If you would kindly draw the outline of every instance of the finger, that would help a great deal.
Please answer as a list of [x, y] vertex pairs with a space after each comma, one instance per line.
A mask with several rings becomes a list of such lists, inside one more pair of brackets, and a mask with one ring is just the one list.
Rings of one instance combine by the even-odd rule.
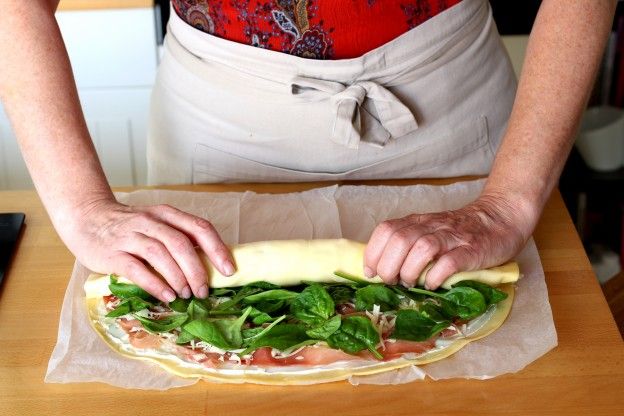
[[474, 251], [468, 246], [462, 245], [451, 250], [439, 258], [433, 266], [427, 273], [425, 283], [425, 288], [429, 290], [435, 290], [448, 278], [452, 275], [461, 271], [475, 269], [478, 265], [478, 259]]
[[156, 224], [145, 230], [148, 236], [161, 242], [179, 266], [192, 291], [197, 297], [204, 298], [207, 296], [207, 273], [193, 245], [188, 237], [182, 232], [163, 223], [154, 223]]
[[399, 273], [402, 284], [407, 287], [414, 287], [417, 283], [418, 279], [425, 268], [438, 254], [443, 253], [448, 250], [446, 244], [439, 239], [435, 234], [427, 234], [422, 236], [413, 244], [402, 265]]
[[386, 284], [396, 284], [398, 280], [401, 268], [408, 254], [414, 245], [426, 231], [419, 225], [412, 225], [396, 230], [390, 237], [379, 260], [377, 267], [377, 273]]
[[212, 224], [208, 221], [204, 219], [179, 210], [171, 206], [163, 205], [153, 212], [157, 217], [172, 226], [181, 230], [193, 238], [201, 248], [207, 255], [213, 265], [219, 270], [221, 274], [228, 276], [235, 272], [235, 263], [230, 250], [224, 242]]
[[128, 252], [147, 261], [158, 273], [162, 275], [169, 285], [177, 292], [180, 297], [186, 298], [190, 298], [192, 293], [183, 272], [166, 247], [159, 241], [139, 233], [135, 233], [130, 243], [124, 249]]
[[155, 274], [149, 270], [145, 264], [135, 257], [126, 253], [120, 253], [112, 259], [112, 267], [115, 273], [126, 277], [155, 297], [164, 302], [171, 302], [176, 299], [176, 295], [167, 284]]
[[374, 230], [365, 249], [364, 256], [364, 275], [371, 278], [377, 274], [378, 264], [391, 237], [397, 230], [402, 228], [409, 224], [408, 216], [400, 219], [387, 220], [380, 223]]

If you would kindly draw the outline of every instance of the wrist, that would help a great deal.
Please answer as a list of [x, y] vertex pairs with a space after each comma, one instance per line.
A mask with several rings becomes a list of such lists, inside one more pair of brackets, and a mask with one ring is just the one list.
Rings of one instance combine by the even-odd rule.
[[497, 216], [509, 226], [515, 229], [520, 236], [526, 241], [530, 238], [540, 218], [543, 207], [540, 196], [525, 193], [512, 191], [508, 189], [502, 189], [490, 187], [486, 187], [477, 200], [475, 204], [491, 212], [494, 212], [493, 216]]

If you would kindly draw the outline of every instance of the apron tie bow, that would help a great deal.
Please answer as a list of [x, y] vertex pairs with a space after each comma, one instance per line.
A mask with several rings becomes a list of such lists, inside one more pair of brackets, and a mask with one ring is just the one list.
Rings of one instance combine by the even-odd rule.
[[400, 137], [418, 128], [414, 115], [398, 98], [387, 89], [381, 85], [372, 81], [359, 81], [349, 85], [345, 85], [337, 82], [304, 77], [297, 77], [291, 81], [291, 94], [313, 97], [321, 94], [322, 99], [329, 96], [335, 115], [331, 136], [332, 141], [352, 149], [358, 149], [360, 140], [382, 148], [390, 138]]

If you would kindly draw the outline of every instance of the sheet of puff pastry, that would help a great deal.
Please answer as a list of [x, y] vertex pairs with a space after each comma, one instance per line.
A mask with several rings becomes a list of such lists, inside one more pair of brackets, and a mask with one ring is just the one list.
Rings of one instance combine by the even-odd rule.
[[[250, 282], [261, 280], [283, 286], [291, 286], [297, 284], [302, 280], [325, 282], [343, 282], [344, 280], [334, 275], [337, 270], [356, 276], [362, 276], [365, 244], [347, 239], [321, 239], [317, 240], [288, 240], [256, 242], [238, 245], [231, 248], [238, 268], [233, 276], [223, 276], [212, 265], [205, 256], [201, 256], [209, 273], [210, 287], [218, 288], [223, 287], [241, 286]], [[446, 280], [441, 286], [446, 289], [463, 280], [474, 280], [494, 286], [518, 281], [519, 269], [516, 262], [509, 262], [500, 266], [488, 269], [457, 273]], [[432, 265], [429, 265], [421, 274], [418, 281], [418, 286], [424, 286], [426, 274]], [[368, 281], [383, 283], [380, 277], [374, 277]]]
[[[201, 378], [212, 382], [265, 384], [272, 385], [292, 385], [313, 384], [343, 380], [355, 375], [370, 375], [414, 365], [421, 365], [440, 360], [452, 355], [469, 343], [489, 335], [502, 325], [511, 310], [514, 294], [513, 284], [519, 277], [518, 265], [512, 262], [492, 269], [458, 273], [445, 282], [447, 287], [462, 280], [472, 279], [497, 286], [508, 294], [508, 298], [493, 307], [475, 323], [476, 327], [469, 335], [418, 356], [407, 354], [400, 358], [383, 362], [363, 360], [346, 361], [322, 366], [259, 367], [254, 365], [215, 369], [186, 361], [169, 351], [148, 350], [134, 348], [121, 334], [121, 328], [115, 328], [114, 319], [104, 317], [106, 312], [101, 297], [111, 293], [108, 289], [109, 277], [101, 275], [91, 275], [85, 284], [88, 311], [91, 325], [110, 348], [126, 357], [151, 362], [174, 374], [188, 378]], [[285, 286], [298, 284], [303, 280], [312, 280], [325, 282], [340, 281], [332, 272], [338, 270], [357, 275], [361, 272], [364, 244], [343, 239], [339, 240], [297, 240], [250, 243], [232, 247], [239, 271], [234, 276], [226, 277], [221, 275], [210, 266], [211, 287], [239, 286], [254, 281], [263, 280]]]

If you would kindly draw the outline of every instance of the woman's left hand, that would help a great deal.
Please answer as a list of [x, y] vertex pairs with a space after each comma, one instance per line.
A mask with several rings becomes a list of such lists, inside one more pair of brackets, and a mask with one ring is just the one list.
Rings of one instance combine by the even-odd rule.
[[430, 262], [435, 261], [434, 265], [427, 273], [425, 287], [429, 289], [436, 289], [451, 275], [460, 271], [480, 269], [499, 265], [510, 259], [520, 251], [531, 234], [540, 212], [528, 214], [499, 195], [482, 195], [478, 200], [460, 209], [438, 213], [414, 214], [401, 218], [384, 221], [376, 227], [369, 241], [365, 251], [364, 273], [369, 277], [379, 275], [385, 283], [394, 284], [400, 283], [408, 287], [414, 286], [423, 270]]

